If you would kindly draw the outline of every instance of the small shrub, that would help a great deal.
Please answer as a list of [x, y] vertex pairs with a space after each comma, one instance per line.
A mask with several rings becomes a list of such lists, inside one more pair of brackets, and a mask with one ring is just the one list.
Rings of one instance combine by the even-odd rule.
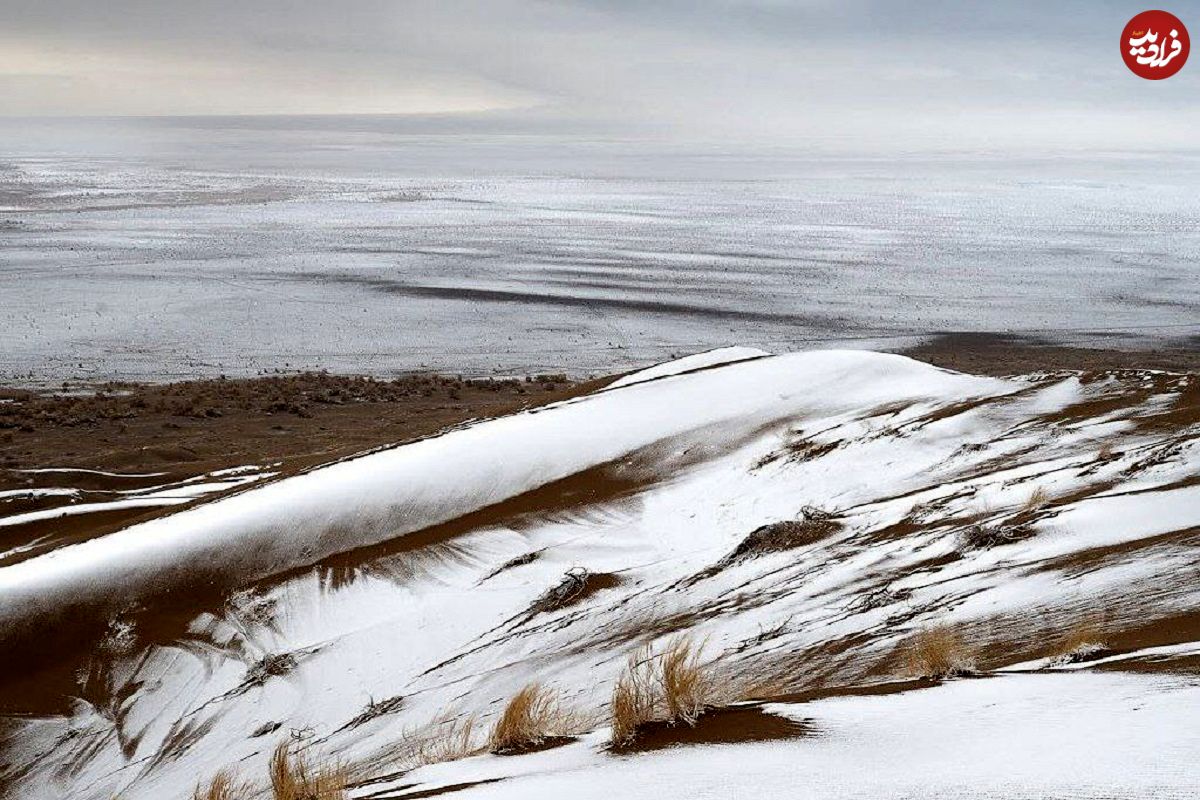
[[535, 683], [522, 689], [510, 699], [501, 716], [495, 724], [489, 737], [489, 750], [494, 753], [513, 753], [533, 749], [561, 732], [556, 725], [560, 716], [559, 705], [554, 694]]
[[969, 526], [960, 533], [960, 549], [987, 549], [1017, 542], [1025, 539], [1032, 535], [1031, 529], [1025, 525], [1008, 525], [996, 523], [992, 524], [975, 524]]
[[346, 800], [347, 773], [340, 766], [312, 767], [302, 756], [290, 754], [286, 740], [278, 745], [271, 758], [269, 769], [273, 800]]
[[382, 716], [395, 713], [403, 708], [405, 700], [403, 696], [395, 696], [383, 700], [377, 701], [371, 698], [364, 710], [349, 721], [342, 729], [357, 727]]
[[839, 531], [843, 525], [834, 513], [812, 506], [804, 506], [799, 519], [782, 521], [761, 526], [752, 531], [734, 550], [718, 562], [717, 567], [722, 568], [738, 562], [769, 553], [791, 550], [817, 542]]
[[193, 800], [240, 800], [248, 795], [247, 787], [237, 782], [234, 776], [231, 772], [223, 770], [217, 773], [211, 780], [207, 786], [198, 786], [193, 792]]
[[527, 613], [530, 616], [560, 609], [568, 605], [583, 594], [588, 584], [590, 573], [585, 567], [575, 567], [565, 573], [559, 583], [549, 588], [534, 601]]
[[943, 625], [919, 631], [907, 645], [906, 659], [909, 673], [915, 677], [924, 678], [946, 678], [970, 674], [974, 671], [974, 657], [971, 650], [958, 633], [948, 626]]
[[296, 668], [298, 664], [296, 657], [290, 653], [282, 653], [278, 654], [268, 654], [248, 668], [244, 684], [251, 686], [258, 686], [263, 684], [272, 677], [280, 677], [288, 674]]

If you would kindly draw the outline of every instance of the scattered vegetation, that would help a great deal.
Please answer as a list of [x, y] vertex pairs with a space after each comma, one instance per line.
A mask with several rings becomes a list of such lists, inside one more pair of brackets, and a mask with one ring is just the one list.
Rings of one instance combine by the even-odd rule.
[[477, 754], [485, 748], [476, 743], [476, 717], [472, 715], [464, 718], [446, 716], [435, 720], [426, 728], [406, 732], [392, 749], [392, 756], [406, 768], [414, 768], [425, 765], [455, 760]]
[[523, 379], [465, 379], [459, 376], [410, 373], [390, 380], [309, 372], [248, 378], [189, 381], [167, 384], [108, 382], [97, 385], [63, 383], [58, 394], [21, 390], [3, 390], [5, 403], [0, 403], [0, 429], [15, 428], [26, 430], [56, 426], [95, 426], [99, 421], [129, 419], [147, 411], [179, 417], [215, 419], [232, 413], [286, 414], [307, 418], [319, 406], [338, 406], [365, 403], [388, 403], [416, 397], [458, 400], [463, 392], [526, 395], [537, 390], [553, 392], [570, 384], [565, 374], [530, 375]]
[[280, 654], [268, 654], [249, 668], [243, 685], [253, 686], [262, 685], [270, 678], [286, 675], [296, 668], [298, 662], [292, 653], [282, 653]]
[[656, 718], [657, 694], [654, 677], [653, 656], [650, 646], [646, 646], [630, 656], [627, 666], [615, 684], [611, 705], [611, 741], [614, 746], [623, 746], [629, 744], [636, 738], [638, 729]]
[[345, 800], [348, 780], [346, 770], [339, 766], [312, 767], [302, 756], [290, 754], [288, 742], [284, 741], [277, 746], [270, 761], [269, 770], [272, 792], [272, 800]]
[[565, 573], [559, 584], [550, 588], [534, 601], [530, 609], [530, 614], [534, 614], [556, 610], [567, 605], [580, 596], [583, 592], [587, 585], [590, 573], [586, 568], [576, 567]]
[[525, 687], [510, 699], [499, 719], [495, 723], [489, 737], [488, 747], [491, 752], [501, 754], [527, 752], [555, 739], [562, 738], [565, 731], [562, 724], [564, 716], [557, 698], [552, 692], [535, 683]]
[[[348, 779], [346, 770], [339, 766], [314, 767], [302, 757], [289, 752], [289, 742], [285, 740], [278, 745], [272, 755], [268, 766], [272, 800], [346, 800]], [[257, 794], [250, 785], [239, 781], [231, 771], [224, 770], [219, 772], [205, 785], [198, 786], [193, 793], [193, 800], [244, 800]]]
[[1007, 524], [1000, 522], [994, 522], [989, 524], [979, 523], [968, 526], [960, 534], [960, 549], [971, 549], [975, 550], [986, 549], [1013, 543], [1029, 538], [1032, 534], [1032, 529], [1026, 524]]
[[701, 648], [695, 646], [688, 637], [678, 637], [670, 642], [662, 653], [656, 656], [648, 645], [633, 654], [614, 688], [611, 709], [612, 735], [611, 740], [613, 747], [626, 747], [636, 740], [641, 729], [651, 722], [695, 725], [700, 716], [716, 705], [716, 685], [700, 662]]
[[769, 553], [791, 550], [817, 542], [839, 531], [843, 525], [835, 513], [812, 506], [805, 506], [801, 511], [800, 518], [765, 525], [755, 529], [730, 553], [715, 566], [719, 569]]
[[671, 643], [659, 659], [659, 676], [668, 719], [673, 722], [682, 721], [693, 726], [706, 707], [713, 688], [699, 661], [700, 649], [694, 648], [687, 638], [678, 638]]
[[249, 794], [246, 786], [238, 782], [232, 773], [228, 771], [221, 771], [216, 774], [206, 786], [198, 786], [193, 792], [193, 800], [241, 800]]
[[1014, 514], [1002, 515], [988, 509], [982, 514], [982, 520], [968, 526], [959, 533], [959, 550], [974, 550], [987, 549], [1024, 540], [1035, 534], [1032, 524], [1052, 499], [1048, 491], [1040, 486], [1035, 488]]
[[973, 674], [975, 665], [973, 651], [958, 633], [947, 624], [920, 630], [907, 644], [905, 654], [908, 671], [912, 676], [920, 678], [945, 678]]
[[1022, 507], [1022, 512], [1027, 513], [1035, 512], [1043, 508], [1050, 500], [1050, 495], [1044, 487], [1038, 486], [1031, 494]]
[[480, 582], [484, 582], [508, 570], [531, 563], [537, 559], [538, 554], [536, 551], [526, 553], [515, 557], [506, 561], [483, 578]]
[[1051, 656], [1051, 663], [1057, 665], [1083, 662], [1101, 657], [1111, 652], [1102, 635], [1098, 621], [1090, 619], [1073, 626], [1057, 644]]
[[596, 591], [620, 585], [619, 577], [611, 573], [593, 573], [582, 567], [574, 567], [564, 575], [558, 584], [549, 588], [532, 603], [525, 615], [526, 620], [538, 614], [559, 610]]
[[395, 696], [378, 701], [371, 697], [365, 709], [349, 721], [342, 729], [357, 727], [379, 717], [399, 711], [404, 706], [404, 696]]
[[785, 458], [789, 462], [807, 461], [819, 458], [835, 450], [844, 443], [840, 440], [836, 440], [825, 442], [818, 442], [813, 438], [806, 437], [803, 431], [798, 430], [792, 432], [788, 440], [780, 450], [768, 454], [759, 459], [753, 468], [758, 469]]

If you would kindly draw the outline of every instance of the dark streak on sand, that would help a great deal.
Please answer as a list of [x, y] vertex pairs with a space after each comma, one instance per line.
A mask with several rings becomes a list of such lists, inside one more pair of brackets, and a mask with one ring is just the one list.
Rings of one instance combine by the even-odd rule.
[[515, 303], [524, 306], [535, 305], [666, 314], [711, 320], [792, 324], [802, 327], [807, 331], [823, 331], [831, 333], [845, 328], [844, 320], [820, 315], [724, 308], [718, 306], [663, 300], [649, 300], [600, 296], [567, 294], [415, 284], [375, 277], [346, 274], [317, 274], [298, 273], [289, 275], [288, 279], [358, 284], [383, 293], [409, 297], [464, 301], [475, 303]]

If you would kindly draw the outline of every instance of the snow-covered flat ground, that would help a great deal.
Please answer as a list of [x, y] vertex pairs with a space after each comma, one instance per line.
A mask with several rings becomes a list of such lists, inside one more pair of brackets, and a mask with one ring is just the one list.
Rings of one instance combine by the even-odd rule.
[[1200, 165], [1192, 154], [998, 157], [971, 153], [886, 159], [795, 152], [671, 147], [650, 141], [497, 136], [447, 137], [415, 134], [377, 120], [84, 121], [0, 123], [0, 374], [9, 381], [247, 375], [283, 367], [380, 374], [427, 368], [490, 375], [563, 370], [603, 374], [734, 341], [784, 351], [841, 340], [859, 348], [874, 339], [894, 348], [936, 331], [1021, 331], [1078, 342], [1099, 329], [1107, 342], [1157, 342], [1196, 335], [1200, 293]]
[[833, 698], [804, 704], [768, 704], [770, 712], [806, 721], [810, 733], [792, 740], [692, 746], [619, 757], [603, 752], [604, 736], [593, 736], [556, 750], [517, 758], [488, 755], [421, 768], [392, 783], [408, 787], [389, 790], [386, 784], [363, 786], [359, 797], [396, 797], [471, 784], [453, 795], [465, 800], [572, 797], [600, 800], [616, 797], [656, 800], [663, 797], [736, 798], [751, 795], [763, 798], [962, 798], [971, 800], [1029, 798], [1190, 798], [1200, 792], [1200, 772], [1195, 765], [1200, 736], [1193, 719], [1200, 706], [1200, 682], [1195, 677], [1095, 674], [1025, 675], [954, 681], [938, 687], [896, 695]]
[[[71, 703], [0, 718], [0, 775], [11, 799], [185, 799], [195, 784], [228, 767], [262, 786], [267, 757], [280, 740], [294, 741], [311, 759], [350, 767], [359, 800], [458, 787], [468, 796], [931, 797], [1188, 797], [1196, 793], [1200, 691], [1194, 665], [1200, 613], [1200, 422], [1194, 377], [1152, 372], [1038, 374], [1004, 380], [951, 373], [900, 356], [835, 350], [772, 356], [738, 348], [661, 366], [581, 397], [313, 470], [0, 568], [0, 646], [33, 656], [63, 631], [102, 631], [62, 652], [79, 662], [55, 678]], [[703, 643], [703, 662], [725, 688], [770, 686], [766, 712], [805, 721], [803, 736], [772, 741], [689, 746], [621, 756], [605, 752], [608, 698], [631, 650], [684, 633]], [[477, 747], [509, 697], [532, 681], [553, 690], [578, 719], [577, 741], [537, 753], [420, 766], [410, 744], [473, 719]], [[955, 630], [980, 677], [871, 696], [829, 696], [909, 675], [905, 654], [915, 634], [936, 625]], [[830, 514], [836, 524], [788, 549], [732, 557], [758, 527], [818, 514]], [[585, 590], [560, 606], [538, 605], [568, 574], [585, 576]], [[1076, 638], [1090, 646], [1062, 670]]]

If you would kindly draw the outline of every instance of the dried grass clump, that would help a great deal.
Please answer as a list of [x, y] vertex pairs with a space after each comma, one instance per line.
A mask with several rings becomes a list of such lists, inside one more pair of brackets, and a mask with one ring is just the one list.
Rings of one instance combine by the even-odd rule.
[[694, 648], [690, 640], [681, 636], [673, 641], [659, 658], [659, 681], [669, 720], [673, 722], [683, 721], [692, 726], [706, 708], [713, 688], [711, 682], [700, 664], [700, 648]]
[[631, 655], [626, 668], [615, 684], [611, 706], [612, 728], [612, 743], [618, 746], [628, 744], [636, 738], [638, 729], [656, 718], [657, 696], [652, 650], [647, 646]]
[[273, 800], [346, 800], [348, 778], [346, 770], [340, 766], [313, 767], [302, 756], [290, 754], [287, 741], [279, 743], [270, 760], [269, 769]]
[[626, 668], [615, 684], [611, 708], [612, 744], [617, 747], [627, 746], [636, 740], [640, 729], [650, 722], [683, 723], [694, 725], [703, 713], [716, 705], [716, 684], [700, 663], [701, 647], [696, 647], [688, 637], [678, 637], [670, 642], [664, 651], [656, 657], [648, 645], [632, 655]]
[[553, 693], [535, 683], [525, 687], [512, 697], [492, 729], [488, 743], [489, 750], [494, 753], [513, 753], [531, 750], [563, 732], [558, 724], [562, 716], [557, 698]]
[[246, 785], [236, 781], [234, 773], [224, 770], [217, 773], [211, 780], [207, 786], [197, 786], [193, 794], [193, 800], [239, 800], [249, 795]]
[[908, 644], [906, 654], [908, 671], [912, 676], [920, 678], [946, 678], [970, 674], [974, 673], [974, 655], [972, 650], [957, 632], [946, 624], [919, 631]]
[[1028, 513], [1036, 512], [1045, 506], [1050, 500], [1050, 496], [1045, 488], [1038, 486], [1032, 493], [1022, 506], [1022, 511]]
[[426, 728], [407, 732], [392, 749], [395, 759], [408, 768], [451, 761], [480, 753], [484, 748], [476, 742], [476, 717], [472, 715], [461, 719], [445, 716], [436, 720]]
[[1107, 654], [1110, 650], [1101, 632], [1099, 623], [1095, 620], [1090, 619], [1079, 623], [1071, 628], [1056, 646], [1050, 658], [1052, 664], [1067, 664], [1087, 661]]

